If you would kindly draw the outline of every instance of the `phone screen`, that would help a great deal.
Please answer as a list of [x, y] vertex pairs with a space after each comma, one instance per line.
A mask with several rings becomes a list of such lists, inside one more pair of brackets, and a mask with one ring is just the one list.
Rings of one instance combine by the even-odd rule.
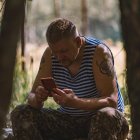
[[55, 83], [55, 81], [52, 77], [49, 77], [45, 78], [41, 78], [41, 80], [43, 87], [51, 93], [54, 87], [55, 89], [57, 87]]

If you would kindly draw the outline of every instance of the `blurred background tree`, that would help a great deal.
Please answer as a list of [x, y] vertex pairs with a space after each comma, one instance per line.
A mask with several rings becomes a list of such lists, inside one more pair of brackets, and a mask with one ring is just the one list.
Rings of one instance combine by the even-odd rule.
[[[120, 34], [119, 21], [119, 16], [118, 1], [110, 0], [107, 1], [103, 0], [98, 1], [94, 0], [77, 0], [79, 1], [71, 0], [72, 1], [66, 0], [38, 0], [40, 1], [35, 0], [33, 1], [28, 1], [28, 5], [30, 5], [31, 9], [30, 9], [27, 17], [26, 32], [28, 38], [27, 41], [32, 43], [36, 43], [39, 45], [43, 43], [46, 43], [45, 35], [46, 29], [48, 25], [54, 18], [58, 17], [62, 17], [67, 18], [73, 21], [77, 26], [80, 31], [80, 33], [82, 33], [86, 32], [86, 35], [92, 35], [98, 38], [103, 39], [111, 38], [113, 41], [120, 40], [121, 38]], [[85, 31], [82, 30], [87, 30]]]
[[81, 22], [82, 24], [81, 29], [82, 35], [86, 35], [88, 31], [88, 13], [87, 0], [81, 0]]
[[61, 5], [61, 1], [59, 0], [53, 0], [54, 2], [54, 16], [57, 18], [61, 16], [60, 11]]

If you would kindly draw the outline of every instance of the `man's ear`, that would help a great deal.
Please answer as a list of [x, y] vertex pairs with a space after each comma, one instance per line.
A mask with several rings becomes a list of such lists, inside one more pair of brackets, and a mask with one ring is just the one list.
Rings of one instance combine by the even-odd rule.
[[82, 44], [82, 38], [81, 40], [80, 36], [77, 36], [75, 39], [75, 41], [78, 47], [80, 47]]

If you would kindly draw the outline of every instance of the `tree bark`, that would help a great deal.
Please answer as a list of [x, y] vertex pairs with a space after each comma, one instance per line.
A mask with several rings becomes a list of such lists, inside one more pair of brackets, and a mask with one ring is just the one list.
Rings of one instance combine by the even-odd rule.
[[120, 0], [121, 19], [122, 30], [122, 34], [124, 41], [124, 46], [126, 50], [127, 56], [127, 75], [128, 93], [131, 106], [131, 111], [132, 129], [132, 134], [133, 140], [139, 140], [140, 138], [140, 90], [139, 86], [140, 82], [140, 0]]
[[1, 25], [0, 36], [0, 137], [1, 135], [1, 131], [4, 125], [5, 120], [7, 112], [8, 112], [10, 101], [12, 93], [13, 76], [15, 61], [16, 56], [16, 52], [17, 44], [19, 40], [20, 31], [21, 29], [22, 15], [23, 10], [22, 10], [24, 6], [25, 0], [6, 0], [3, 16]]

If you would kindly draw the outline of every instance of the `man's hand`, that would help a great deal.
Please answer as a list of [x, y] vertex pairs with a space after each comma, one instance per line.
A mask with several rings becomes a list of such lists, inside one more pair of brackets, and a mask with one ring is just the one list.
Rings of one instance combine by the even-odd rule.
[[39, 86], [36, 88], [35, 97], [37, 101], [38, 102], [43, 103], [46, 99], [47, 101], [47, 99], [49, 95], [48, 91], [47, 91], [43, 88], [45, 87]]
[[53, 89], [52, 95], [54, 100], [57, 104], [69, 107], [73, 107], [74, 104], [72, 104], [76, 101], [75, 100], [77, 97], [71, 89], [63, 89], [63, 90], [56, 88], [57, 89]]
[[76, 108], [84, 110], [93, 111], [93, 110], [97, 110], [104, 107], [112, 107], [116, 108], [116, 103], [111, 97], [107, 97], [93, 98], [78, 98], [71, 89], [63, 89], [63, 90], [56, 88], [57, 89], [53, 89], [52, 95], [55, 102], [60, 105], [68, 107]]
[[28, 104], [33, 107], [36, 108], [40, 109], [41, 107], [42, 109], [45, 100], [47, 100], [48, 96], [48, 92], [43, 88], [45, 87], [39, 86], [38, 86], [35, 91], [36, 92], [30, 92], [28, 98]]

